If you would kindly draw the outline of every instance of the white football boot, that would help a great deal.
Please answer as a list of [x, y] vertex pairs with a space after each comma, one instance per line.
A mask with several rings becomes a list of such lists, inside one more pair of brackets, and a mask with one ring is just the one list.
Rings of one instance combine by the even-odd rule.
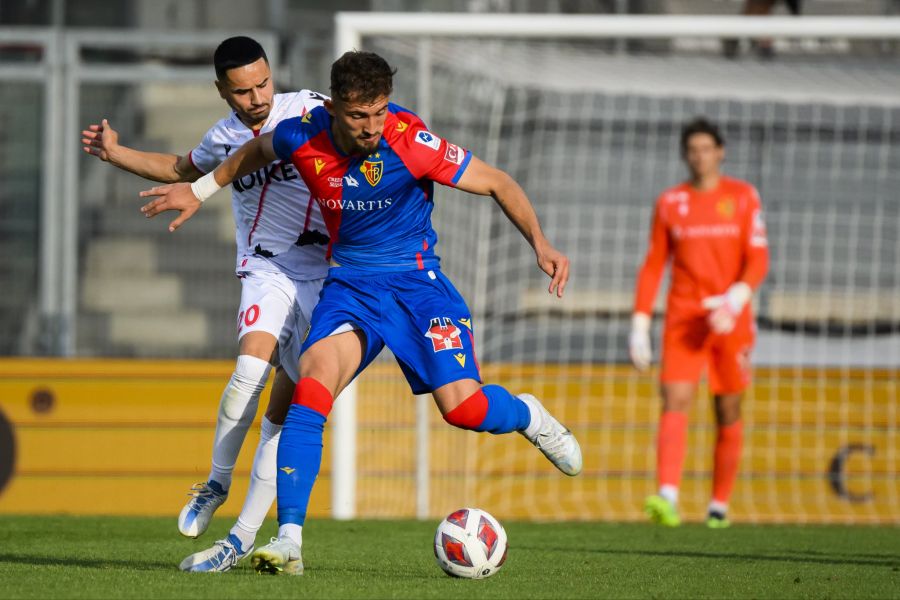
[[520, 432], [552, 462], [563, 473], [570, 476], [575, 476], [581, 472], [583, 463], [581, 450], [579, 444], [572, 433], [547, 411], [537, 398], [530, 394], [523, 393], [516, 396], [527, 404], [532, 417], [532, 422], [526, 430]]
[[208, 527], [214, 513], [227, 499], [227, 492], [222, 490], [215, 482], [204, 482], [193, 485], [188, 495], [192, 497], [182, 510], [178, 518], [178, 528], [180, 533], [185, 536], [195, 538], [203, 534]]
[[211, 548], [195, 553], [185, 558], [178, 567], [183, 571], [190, 572], [224, 572], [229, 570], [233, 567], [242, 559], [249, 555], [255, 549], [252, 545], [247, 550], [243, 550], [239, 539], [231, 533], [227, 538], [215, 542]]
[[251, 564], [258, 573], [267, 573], [274, 574], [283, 573], [291, 575], [302, 575], [304, 570], [300, 548], [297, 544], [287, 537], [272, 537], [270, 543], [256, 550], [251, 557]]

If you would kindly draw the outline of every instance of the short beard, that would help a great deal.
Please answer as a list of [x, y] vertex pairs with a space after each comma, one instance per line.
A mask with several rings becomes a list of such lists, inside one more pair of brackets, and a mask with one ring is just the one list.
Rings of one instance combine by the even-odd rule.
[[378, 143], [374, 144], [370, 147], [365, 146], [359, 141], [354, 140], [353, 148], [351, 154], [367, 155], [372, 153], [376, 151], [378, 147]]
[[238, 115], [240, 120], [246, 125], [253, 125], [264, 122], [269, 118], [271, 111], [271, 104], [267, 111], [259, 116], [256, 116], [247, 112], [239, 111], [233, 107], [232, 107]]

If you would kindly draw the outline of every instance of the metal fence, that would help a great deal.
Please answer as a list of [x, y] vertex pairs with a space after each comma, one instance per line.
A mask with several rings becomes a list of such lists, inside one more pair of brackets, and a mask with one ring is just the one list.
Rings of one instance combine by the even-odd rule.
[[[232, 237], [216, 233], [233, 227], [212, 217], [228, 220], [231, 211], [214, 213], [191, 234], [160, 239], [163, 223], [142, 223], [136, 191], [149, 183], [120, 172], [80, 152], [80, 130], [106, 116], [120, 128], [122, 143], [145, 149], [181, 153], [189, 151], [208, 127], [228, 112], [213, 89], [212, 51], [225, 38], [238, 32], [175, 33], [43, 28], [0, 28], [0, 72], [3, 137], [0, 141], [0, 175], [5, 183], [0, 188], [0, 242], [5, 259], [0, 267], [2, 354], [159, 356], [178, 355], [228, 355], [234, 341], [217, 353], [221, 340], [208, 339], [207, 331], [228, 332], [236, 299], [236, 286], [229, 286], [230, 259], [211, 260], [234, 253]], [[230, 300], [228, 308], [208, 307], [190, 318], [191, 281]], [[279, 64], [277, 37], [271, 32], [239, 32], [253, 36], [266, 47], [274, 72]], [[179, 332], [202, 335], [185, 343]], [[153, 336], [163, 324], [168, 334]], [[166, 270], [179, 272], [166, 278]]]

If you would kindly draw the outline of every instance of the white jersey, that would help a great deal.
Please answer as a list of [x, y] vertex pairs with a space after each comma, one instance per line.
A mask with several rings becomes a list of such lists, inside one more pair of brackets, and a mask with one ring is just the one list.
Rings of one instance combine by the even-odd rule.
[[[232, 200], [236, 231], [237, 255], [237, 273], [253, 271], [280, 271], [294, 280], [309, 280], [325, 277], [328, 267], [325, 254], [329, 239], [319, 207], [311, 200], [308, 188], [291, 163], [277, 160], [263, 169], [232, 182]], [[303, 90], [297, 92], [274, 95], [270, 115], [261, 129], [253, 132], [233, 113], [210, 128], [199, 145], [189, 153], [189, 160], [199, 171], [207, 173], [215, 169], [228, 155], [259, 134], [273, 131], [281, 120], [303, 115], [323, 103], [325, 97], [313, 91]]]

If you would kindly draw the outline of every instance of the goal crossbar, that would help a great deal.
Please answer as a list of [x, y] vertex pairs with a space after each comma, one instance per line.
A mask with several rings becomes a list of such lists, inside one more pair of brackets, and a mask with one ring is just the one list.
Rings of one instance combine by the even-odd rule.
[[788, 38], [837, 38], [858, 40], [887, 39], [900, 39], [900, 17], [786, 17], [618, 15], [602, 16], [522, 14], [398, 13], [339, 12], [336, 16], [335, 55], [360, 47], [362, 37], [366, 35], [419, 36], [425, 37], [450, 36], [505, 38], [538, 38], [599, 39], [627, 38], [646, 39], [747, 37]]

